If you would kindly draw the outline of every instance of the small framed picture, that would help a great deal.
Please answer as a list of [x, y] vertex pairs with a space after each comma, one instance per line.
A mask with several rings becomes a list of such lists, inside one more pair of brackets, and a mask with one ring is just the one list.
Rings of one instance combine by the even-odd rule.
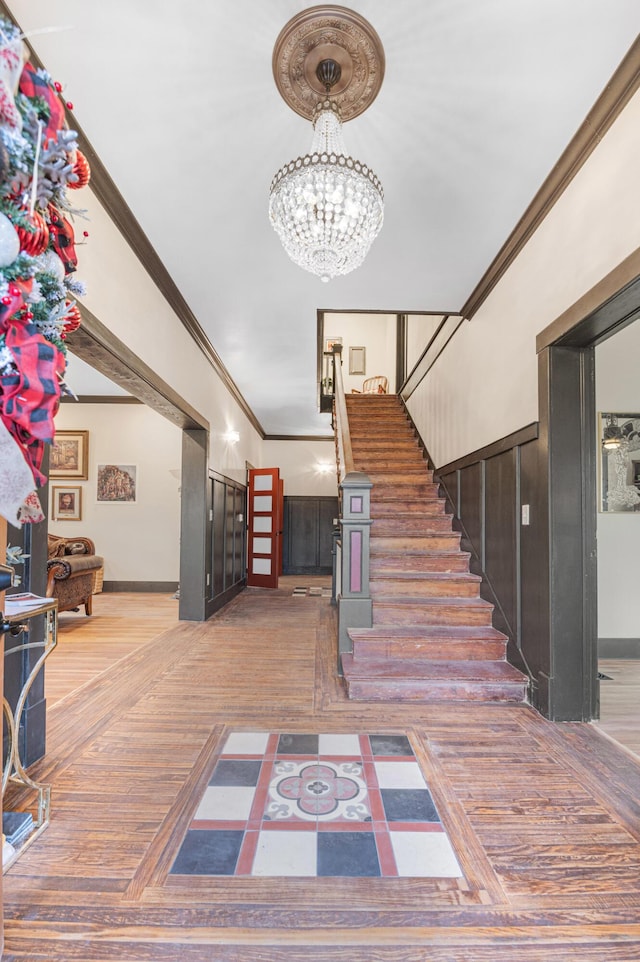
[[599, 412], [600, 479], [600, 500], [599, 511], [608, 513], [632, 513], [640, 516], [640, 412], [633, 413]]
[[324, 353], [332, 353], [333, 351], [334, 345], [343, 345], [343, 337], [325, 337], [325, 342]]
[[363, 346], [349, 347], [349, 375], [366, 375], [366, 348]]
[[137, 466], [129, 464], [99, 464], [97, 470], [97, 501], [101, 503], [135, 503], [137, 499]]
[[79, 486], [71, 486], [67, 487], [57, 486], [52, 486], [52, 519], [61, 521], [65, 520], [69, 521], [82, 520], [82, 488]]
[[56, 432], [54, 440], [50, 450], [49, 478], [55, 480], [75, 479], [88, 480], [88, 448], [89, 430], [69, 431], [61, 430]]

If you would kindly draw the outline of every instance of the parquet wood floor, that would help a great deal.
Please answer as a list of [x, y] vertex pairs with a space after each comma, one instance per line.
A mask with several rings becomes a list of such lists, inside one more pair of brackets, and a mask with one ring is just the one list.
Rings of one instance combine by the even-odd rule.
[[[640, 960], [640, 764], [589, 724], [552, 725], [525, 705], [409, 705], [348, 702], [336, 673], [334, 610], [326, 598], [291, 596], [298, 578], [283, 578], [277, 592], [250, 588], [206, 624], [175, 623], [175, 609], [153, 596], [99, 595], [93, 617], [62, 628], [61, 646], [48, 668], [49, 725], [46, 757], [33, 768], [35, 776], [52, 782], [52, 825], [5, 874], [5, 959], [56, 962], [219, 962], [508, 962]], [[333, 732], [382, 731], [408, 733], [464, 872], [464, 879], [170, 877], [170, 867], [228, 730]], [[105, 665], [106, 645], [112, 645], [113, 663]], [[10, 808], [29, 801], [14, 794]]]

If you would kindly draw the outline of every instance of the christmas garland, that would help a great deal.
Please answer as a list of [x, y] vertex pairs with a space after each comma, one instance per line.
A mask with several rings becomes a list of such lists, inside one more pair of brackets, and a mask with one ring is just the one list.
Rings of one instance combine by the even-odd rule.
[[43, 516], [35, 493], [23, 504], [27, 482], [24, 465], [29, 467], [31, 488], [43, 485], [47, 480], [41, 469], [45, 444], [54, 441], [54, 418], [62, 392], [70, 393], [64, 383], [67, 335], [80, 325], [80, 313], [75, 300], [85, 292], [82, 283], [73, 278], [77, 263], [74, 232], [67, 215], [82, 214], [68, 202], [68, 191], [88, 184], [91, 170], [77, 143], [77, 133], [67, 128], [60, 84], [28, 62], [21, 34], [15, 25], [0, 17], [0, 513], [14, 522], [41, 520]]

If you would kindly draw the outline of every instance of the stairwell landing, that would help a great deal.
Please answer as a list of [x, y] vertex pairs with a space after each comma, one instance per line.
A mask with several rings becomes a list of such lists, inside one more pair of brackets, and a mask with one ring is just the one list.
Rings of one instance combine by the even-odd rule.
[[441, 497], [400, 399], [394, 395], [350, 395], [346, 398], [355, 470], [366, 472], [373, 484], [371, 495], [370, 591], [373, 604], [373, 628], [348, 630], [354, 651], [341, 657], [349, 697], [354, 700], [523, 702], [525, 698], [528, 678], [506, 661], [507, 637], [492, 626], [493, 605], [480, 598], [480, 577], [469, 572], [469, 553], [460, 549], [460, 533], [453, 530], [452, 516], [445, 513], [445, 499]]

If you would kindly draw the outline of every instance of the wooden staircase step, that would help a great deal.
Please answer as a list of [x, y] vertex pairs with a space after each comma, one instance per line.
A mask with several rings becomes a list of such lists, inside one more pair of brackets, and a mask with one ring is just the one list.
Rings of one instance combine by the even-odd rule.
[[451, 531], [430, 535], [421, 535], [413, 537], [405, 535], [401, 536], [382, 537], [372, 536], [370, 541], [371, 553], [379, 556], [381, 552], [389, 552], [393, 553], [405, 551], [419, 552], [418, 551], [454, 550], [459, 547], [460, 539], [460, 532]]
[[424, 482], [413, 482], [409, 481], [401, 486], [396, 482], [390, 483], [379, 481], [374, 483], [372, 497], [385, 497], [392, 493], [402, 498], [415, 499], [423, 497], [438, 497], [439, 485], [434, 483]]
[[491, 625], [493, 606], [479, 597], [470, 598], [434, 597], [420, 598], [402, 595], [379, 595], [373, 601], [373, 625]]
[[410, 552], [406, 551], [395, 554], [383, 552], [379, 554], [372, 554], [370, 558], [370, 570], [371, 576], [401, 572], [468, 572], [470, 552], [436, 550], [429, 551]]
[[379, 626], [369, 629], [351, 628], [348, 632], [353, 644], [353, 657], [357, 661], [363, 658], [396, 658], [402, 660], [420, 658], [432, 660], [505, 660], [507, 637], [491, 626]]
[[417, 453], [401, 458], [386, 458], [378, 455], [368, 456], [359, 455], [357, 459], [358, 463], [358, 470], [365, 471], [379, 471], [383, 472], [388, 470], [397, 471], [411, 470], [419, 468], [433, 476], [433, 471], [429, 469], [426, 459], [423, 458], [421, 454]]
[[392, 537], [429, 535], [443, 532], [448, 533], [452, 531], [452, 516], [444, 514], [424, 517], [405, 517], [391, 516], [374, 519], [370, 535], [377, 537], [387, 536]]
[[395, 572], [391, 574], [378, 572], [370, 578], [370, 592], [372, 599], [389, 597], [395, 594], [413, 598], [446, 597], [471, 598], [479, 596], [479, 587], [482, 579], [478, 576], [467, 572]]
[[371, 503], [371, 518], [396, 517], [405, 519], [416, 518], [421, 516], [430, 517], [441, 515], [445, 513], [445, 501], [441, 498], [434, 498], [426, 500], [419, 499], [408, 501], [395, 499], [391, 500], [383, 500], [374, 498]]
[[351, 655], [343, 655], [342, 660], [344, 673], [350, 699], [364, 701], [413, 701], [442, 702], [446, 701], [523, 702], [526, 692], [528, 679], [506, 661], [434, 661], [423, 659], [390, 662], [385, 659], [368, 659], [356, 662]]
[[390, 484], [397, 485], [398, 490], [398, 494], [401, 498], [407, 484], [426, 483], [434, 484], [432, 477], [432, 472], [428, 471], [425, 464], [418, 463], [403, 469], [394, 468], [382, 469], [376, 468], [368, 470], [367, 473], [371, 481], [375, 484]]

